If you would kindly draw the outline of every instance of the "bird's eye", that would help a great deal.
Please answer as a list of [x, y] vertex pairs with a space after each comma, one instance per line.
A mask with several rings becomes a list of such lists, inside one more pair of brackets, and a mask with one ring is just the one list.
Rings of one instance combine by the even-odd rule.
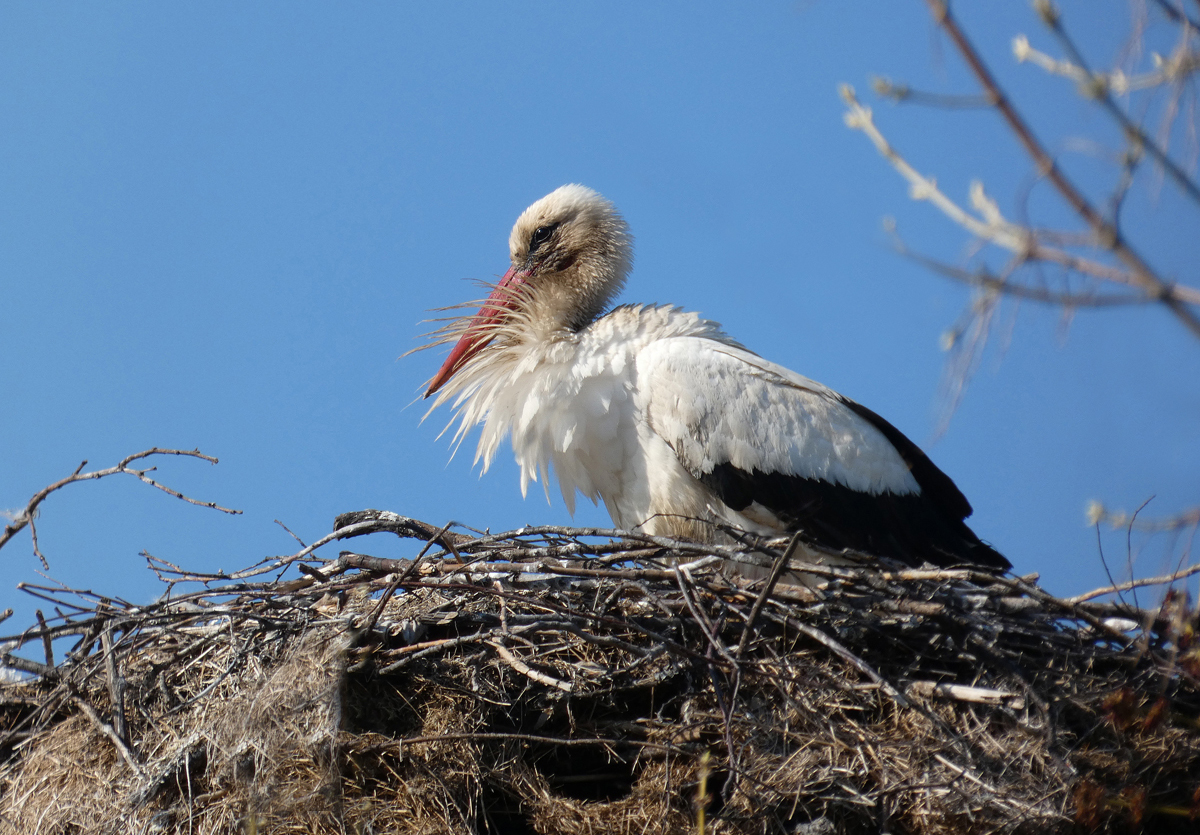
[[539, 227], [532, 233], [529, 246], [529, 254], [533, 254], [538, 248], [550, 238], [557, 226], [556, 224]]

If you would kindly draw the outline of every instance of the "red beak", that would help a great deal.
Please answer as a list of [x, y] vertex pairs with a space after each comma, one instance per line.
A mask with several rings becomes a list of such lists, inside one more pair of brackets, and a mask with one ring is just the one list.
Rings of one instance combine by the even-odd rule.
[[531, 273], [510, 267], [481, 308], [472, 319], [464, 334], [456, 344], [431, 382], [423, 397], [427, 398], [439, 390], [467, 361], [491, 342], [495, 335], [493, 329], [503, 318], [506, 312], [514, 308], [518, 298], [517, 292]]

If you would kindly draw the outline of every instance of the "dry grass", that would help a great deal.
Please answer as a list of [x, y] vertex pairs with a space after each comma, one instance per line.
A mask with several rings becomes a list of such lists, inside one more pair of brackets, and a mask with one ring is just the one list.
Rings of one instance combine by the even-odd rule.
[[[385, 529], [429, 544], [418, 560], [381, 560], [348, 553], [295, 579], [236, 583], [157, 565], [172, 593], [152, 606], [132, 607], [74, 593], [33, 588], [71, 615], [13, 638], [36, 652], [45, 633], [77, 641], [68, 659], [54, 666], [5, 657], [36, 676], [0, 688], [0, 833], [130, 833], [695, 833], [701, 771], [707, 769], [707, 833], [1193, 832], [1200, 803], [1200, 695], [1195, 613], [1179, 595], [1154, 612], [1132, 612], [1114, 603], [1058, 601], [1025, 581], [969, 572], [806, 566], [824, 588], [777, 587], [754, 614], [761, 587], [719, 573], [726, 560], [771, 562], [779, 551], [764, 544], [724, 548], [640, 537], [618, 541], [554, 529], [489, 538], [448, 533], [390, 514], [367, 512], [338, 520], [347, 536]], [[1145, 624], [1141, 630], [1114, 630], [1106, 619], [1123, 614]]]

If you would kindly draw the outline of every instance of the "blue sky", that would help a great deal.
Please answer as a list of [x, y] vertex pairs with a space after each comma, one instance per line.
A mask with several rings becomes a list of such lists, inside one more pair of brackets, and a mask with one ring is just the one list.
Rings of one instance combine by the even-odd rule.
[[[101, 468], [148, 446], [199, 448], [222, 462], [161, 461], [160, 478], [188, 495], [245, 510], [236, 518], [186, 505], [126, 478], [71, 486], [43, 504], [38, 533], [56, 579], [139, 602], [160, 592], [139, 550], [200, 570], [234, 569], [296, 548], [276, 518], [309, 542], [329, 531], [335, 514], [374, 506], [440, 524], [452, 519], [482, 528], [570, 522], [562, 501], [522, 500], [510, 454], [481, 479], [466, 449], [451, 461], [441, 415], [422, 423], [421, 386], [441, 361], [435, 353], [396, 358], [418, 344], [428, 310], [477, 296], [470, 279], [492, 280], [506, 269], [508, 229], [523, 207], [562, 183], [583, 182], [617, 202], [637, 235], [636, 268], [622, 301], [672, 302], [715, 318], [748, 347], [865, 403], [924, 446], [973, 501], [975, 531], [1056, 592], [1079, 592], [1104, 583], [1095, 532], [1083, 520], [1088, 499], [1168, 515], [1200, 501], [1200, 346], [1157, 308], [1078, 313], [1067, 327], [1059, 313], [1025, 304], [1008, 317], [946, 434], [934, 439], [944, 360], [938, 341], [968, 300], [967, 292], [892, 252], [881, 220], [893, 215], [910, 246], [955, 264], [972, 264], [968, 236], [919, 203], [861, 134], [846, 129], [837, 84], [853, 83], [893, 142], [956, 199], [965, 200], [970, 179], [981, 178], [1006, 212], [1050, 224], [1064, 217], [1044, 186], [1025, 203], [1031, 170], [993, 114], [890, 106], [870, 94], [871, 74], [942, 92], [974, 92], [952, 48], [936, 34], [923, 3], [847, 4], [820, 1], [752, 4], [472, 3], [7, 5], [0, 13], [0, 279], [3, 289], [0, 508], [15, 509], [84, 459]], [[1091, 135], [1114, 147], [1116, 132], [1062, 83], [1012, 61], [1009, 42], [1018, 31], [1053, 51], [1028, 6], [961, 4], [964, 25], [1050, 145], [1097, 195], [1113, 175], [1105, 162], [1072, 152], [1071, 136]], [[1200, 241], [1195, 210], [1149, 179], [1129, 199], [1130, 232], [1164, 273], [1194, 284]], [[32, 604], [13, 587], [39, 578], [26, 533], [4, 548], [0, 606], [19, 610], [2, 632], [32, 622]], [[1118, 55], [1120, 37], [1094, 27], [1129, 19], [1125, 2], [1064, 6], [1100, 64]], [[1139, 575], [1164, 569], [1168, 546], [1136, 539]], [[382, 536], [350, 547], [384, 556], [405, 555], [407, 547]], [[1126, 574], [1124, 535], [1105, 535], [1115, 573]], [[606, 512], [585, 506], [575, 522], [608, 526]]]

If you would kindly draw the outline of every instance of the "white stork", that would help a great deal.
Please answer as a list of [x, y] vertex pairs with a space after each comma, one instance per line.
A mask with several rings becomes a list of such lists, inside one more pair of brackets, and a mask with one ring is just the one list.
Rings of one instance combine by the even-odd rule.
[[610, 202], [586, 187], [566, 184], [522, 212], [510, 235], [511, 265], [477, 313], [455, 319], [442, 328], [433, 344], [455, 343], [447, 359], [431, 381], [425, 397], [438, 393], [432, 409], [452, 400], [458, 422], [456, 444], [476, 423], [483, 426], [475, 457], [486, 471], [505, 436], [510, 434], [525, 494], [530, 480], [546, 483], [552, 467], [568, 508], [573, 512], [576, 492], [605, 504], [616, 527], [707, 541], [722, 540], [722, 525], [766, 536], [801, 530], [803, 539], [833, 549], [850, 549], [911, 564], [974, 564], [1003, 570], [1011, 564], [963, 524], [973, 509], [954, 483], [910, 440], [874, 412], [809, 379], [759, 357], [728, 337], [717, 324], [671, 306], [623, 305], [604, 313], [631, 269], [633, 242], [625, 222]]

